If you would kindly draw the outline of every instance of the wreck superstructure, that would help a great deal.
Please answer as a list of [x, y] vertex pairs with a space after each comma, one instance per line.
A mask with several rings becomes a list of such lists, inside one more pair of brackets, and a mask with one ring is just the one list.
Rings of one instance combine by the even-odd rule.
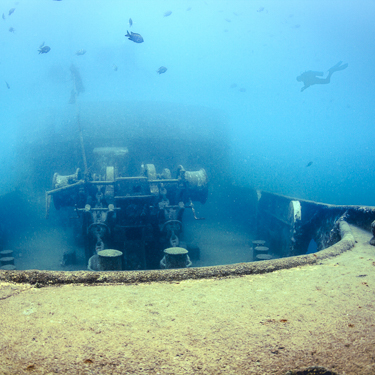
[[[208, 181], [206, 171], [202, 169], [195, 171], [187, 171], [180, 164], [174, 177], [167, 167], [157, 174], [154, 164], [142, 164], [138, 176], [122, 177], [123, 165], [122, 161], [127, 157], [127, 148], [106, 147], [95, 149], [97, 173], [85, 174], [78, 168], [74, 174], [65, 176], [55, 173], [53, 179], [53, 190], [46, 192], [47, 214], [48, 214], [51, 198], [56, 209], [69, 206], [74, 208], [84, 244], [86, 258], [89, 270], [100, 270], [100, 252], [107, 249], [115, 249], [123, 253], [122, 265], [121, 269], [130, 270], [159, 268], [163, 249], [182, 246], [181, 236], [183, 229], [183, 214], [186, 209], [190, 209], [197, 220], [193, 202], [205, 203], [208, 195]], [[73, 255], [66, 255], [67, 261], [69, 257]]]

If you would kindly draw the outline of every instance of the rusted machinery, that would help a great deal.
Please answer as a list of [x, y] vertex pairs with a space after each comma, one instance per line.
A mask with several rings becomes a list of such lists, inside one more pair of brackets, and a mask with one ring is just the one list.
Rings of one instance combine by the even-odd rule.
[[98, 253], [106, 249], [115, 249], [123, 252], [122, 269], [131, 270], [150, 269], [159, 268], [164, 249], [181, 246], [182, 223], [184, 211], [189, 208], [197, 220], [193, 202], [205, 203], [208, 195], [207, 175], [204, 169], [196, 171], [187, 171], [180, 165], [173, 179], [169, 169], [163, 169], [159, 175], [153, 164], [142, 164], [140, 176], [126, 177], [122, 161], [126, 158], [127, 148], [95, 148], [97, 173], [83, 173], [79, 168], [73, 175], [63, 176], [55, 173], [53, 180], [53, 190], [46, 193], [48, 215], [51, 197], [57, 211], [62, 207], [73, 207], [76, 213], [76, 217], [82, 230], [81, 235], [84, 241], [86, 259], [90, 270], [98, 270]]

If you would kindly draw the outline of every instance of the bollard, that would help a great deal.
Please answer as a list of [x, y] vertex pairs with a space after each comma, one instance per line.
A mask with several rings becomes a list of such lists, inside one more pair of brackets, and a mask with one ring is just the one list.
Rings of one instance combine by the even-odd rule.
[[254, 256], [256, 256], [262, 254], [268, 254], [269, 252], [269, 248], [264, 246], [257, 246], [256, 248], [255, 246], [254, 252]]
[[261, 240], [254, 240], [253, 242], [252, 240], [253, 248], [254, 248], [258, 246], [264, 246], [266, 242], [267, 241]]
[[165, 255], [164, 256], [160, 263], [161, 267], [164, 268], [170, 269], [171, 268], [185, 268], [191, 266], [192, 263], [188, 255], [188, 251], [186, 249], [179, 247], [172, 247], [164, 250]]
[[16, 269], [15, 265], [9, 264], [8, 265], [4, 265], [0, 267], [0, 270], [7, 270], [9, 271], [16, 270]]
[[2, 266], [7, 265], [14, 265], [14, 257], [3, 257], [1, 258], [0, 259], [0, 263]]
[[106, 250], [102, 250], [98, 252], [98, 267], [99, 271], [117, 271], [122, 270], [122, 257], [123, 253], [120, 251], [112, 249], [108, 249]]
[[271, 260], [272, 258], [272, 256], [268, 254], [258, 254], [257, 256], [256, 254], [255, 260], [258, 261]]
[[12, 257], [13, 255], [13, 250], [3, 250], [1, 251], [0, 252], [0, 258], [5, 257]]

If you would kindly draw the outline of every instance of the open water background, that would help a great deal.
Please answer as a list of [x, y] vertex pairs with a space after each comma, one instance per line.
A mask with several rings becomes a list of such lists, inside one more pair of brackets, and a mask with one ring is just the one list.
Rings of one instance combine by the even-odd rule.
[[[374, 73], [375, 52], [374, 28], [375, 2], [371, 0], [347, 1], [239, 1], [199, 0], [163, 1], [155, 0], [125, 1], [21, 0], [17, 2], [2, 0], [0, 13], [4, 12], [5, 20], [0, 20], [0, 101], [2, 190], [12, 184], [12, 161], [19, 137], [37, 129], [40, 122], [51, 117], [51, 113], [58, 113], [58, 122], [64, 126], [64, 117], [71, 118], [73, 110], [68, 104], [72, 83], [69, 67], [72, 63], [79, 69], [86, 91], [77, 99], [82, 103], [108, 102], [119, 102], [145, 101], [189, 106], [206, 107], [218, 112], [230, 130], [228, 140], [230, 144], [233, 179], [240, 184], [293, 196], [339, 204], [360, 204], [375, 205], [373, 190], [375, 162], [373, 142], [375, 138]], [[340, 60], [350, 65], [347, 69], [334, 74], [330, 84], [313, 86], [301, 93], [296, 77], [306, 70], [326, 71]], [[125, 38], [126, 29], [142, 34], [145, 43], [137, 44]], [[52, 48], [48, 54], [38, 54], [37, 49], [42, 42]], [[155, 71], [163, 65], [169, 70], [160, 76]], [[88, 51], [82, 56], [74, 55], [79, 48]], [[154, 105], [147, 114], [152, 119], [155, 114]], [[131, 29], [127, 26], [130, 17], [134, 23]], [[10, 8], [15, 8], [14, 14], [7, 15]], [[166, 11], [172, 11], [171, 15], [164, 17]], [[12, 26], [14, 33], [8, 31]]]

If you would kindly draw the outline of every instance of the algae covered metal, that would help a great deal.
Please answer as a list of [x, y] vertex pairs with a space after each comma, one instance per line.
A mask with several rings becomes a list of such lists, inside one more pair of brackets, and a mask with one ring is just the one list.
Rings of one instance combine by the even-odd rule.
[[208, 181], [206, 171], [202, 169], [195, 171], [186, 171], [180, 164], [173, 178], [169, 169], [163, 169], [162, 173], [157, 173], [154, 164], [141, 164], [141, 173], [137, 176], [123, 176], [119, 171], [127, 156], [127, 148], [103, 147], [95, 149], [97, 173], [83, 172], [78, 168], [74, 174], [65, 176], [55, 173], [53, 179], [53, 190], [46, 192], [47, 214], [48, 215], [52, 196], [55, 208], [73, 207], [76, 214], [75, 220], [82, 234], [88, 268], [92, 270], [100, 270], [100, 253], [107, 249], [115, 249], [123, 253], [123, 269], [129, 270], [158, 268], [163, 249], [180, 245], [183, 228], [183, 214], [186, 209], [191, 210], [197, 220], [193, 202], [205, 203], [208, 195]]

